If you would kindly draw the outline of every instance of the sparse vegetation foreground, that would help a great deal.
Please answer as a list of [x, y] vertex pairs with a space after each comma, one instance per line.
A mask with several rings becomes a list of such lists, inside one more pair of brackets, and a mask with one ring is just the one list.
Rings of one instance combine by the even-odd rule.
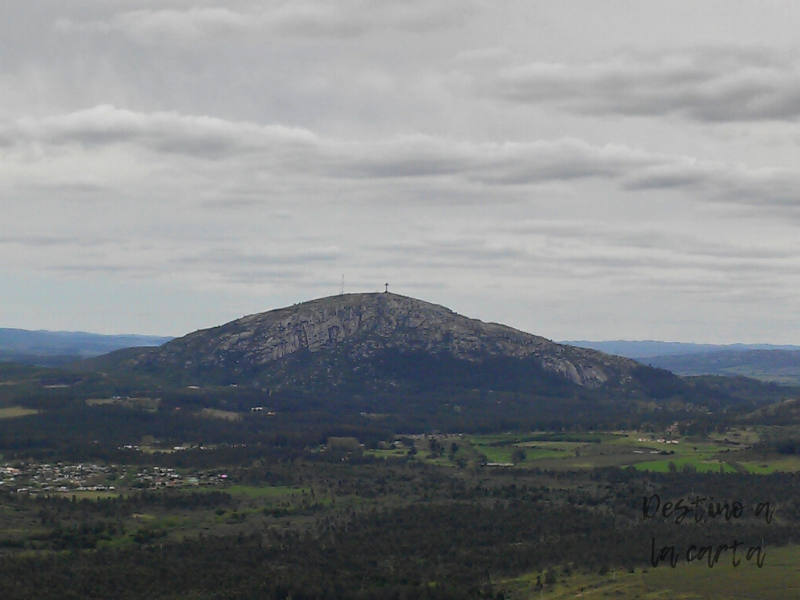
[[[638, 454], [640, 448], [668, 447], [662, 434], [607, 432], [542, 432], [471, 435], [398, 435], [367, 448], [354, 436], [331, 436], [321, 444], [215, 445], [167, 447], [150, 438], [149, 444], [120, 450], [126, 462], [52, 463], [4, 457], [0, 489], [0, 597], [13, 599], [34, 598], [485, 598], [586, 597], [655, 598], [666, 593], [710, 600], [725, 592], [731, 597], [789, 598], [796, 582], [800, 515], [796, 494], [800, 480], [794, 464], [760, 476], [743, 468], [719, 469], [718, 465], [783, 462], [794, 458], [760, 447], [758, 433], [745, 429], [699, 440], [674, 435], [676, 454]], [[697, 468], [693, 462], [716, 465], [713, 469]]]

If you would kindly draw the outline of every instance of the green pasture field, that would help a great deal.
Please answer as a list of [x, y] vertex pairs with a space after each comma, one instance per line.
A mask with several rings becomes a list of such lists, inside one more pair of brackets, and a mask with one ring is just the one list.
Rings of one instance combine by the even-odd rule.
[[511, 455], [514, 449], [512, 446], [508, 446], [498, 447], [475, 445], [475, 450], [486, 456], [488, 462], [503, 463], [511, 463]]
[[586, 445], [579, 442], [527, 442], [522, 444], [517, 444], [516, 447], [524, 449], [526, 453], [526, 462], [549, 458], [562, 458], [575, 457], [575, 450]]
[[623, 600], [795, 600], [800, 597], [800, 546], [792, 546], [781, 548], [767, 548], [762, 569], [744, 560], [736, 568], [730, 562], [720, 562], [711, 569], [704, 563], [679, 563], [675, 569], [665, 566], [643, 570], [639, 568], [633, 573], [618, 569], [602, 575], [577, 573], [567, 576], [559, 575], [557, 584], [535, 591], [537, 574], [544, 582], [544, 573], [534, 573], [501, 582], [500, 586], [509, 600], [548, 598], [552, 600], [579, 598], [588, 599], [615, 598]]
[[625, 440], [624, 436], [610, 433], [587, 432], [589, 433], [534, 433], [527, 435], [512, 434], [485, 436], [471, 436], [469, 439], [475, 451], [484, 454], [489, 462], [510, 463], [513, 451], [518, 448], [525, 450], [526, 459], [518, 463], [517, 467], [553, 469], [586, 469], [598, 466], [625, 466], [638, 460], [631, 450], [617, 447], [621, 440]]
[[115, 398], [95, 398], [85, 400], [86, 404], [90, 406], [99, 406], [110, 405], [121, 406], [133, 409], [140, 409], [153, 412], [158, 411], [159, 399], [145, 397], [123, 398]]
[[745, 468], [748, 472], [756, 474], [769, 474], [780, 471], [785, 472], [796, 472], [800, 471], [800, 456], [779, 456], [761, 460], [747, 460], [739, 461], [738, 464]]
[[611, 432], [591, 432], [579, 433], [557, 432], [532, 432], [527, 434], [512, 433], [480, 435], [471, 435], [466, 438], [473, 444], [482, 446], [495, 444], [502, 446], [507, 445], [549, 442], [547, 443], [561, 442], [585, 444], [590, 443], [601, 443], [607, 441], [613, 441], [624, 435]]
[[408, 455], [408, 448], [394, 448], [392, 449], [372, 449], [363, 451], [365, 455], [373, 456], [377, 458], [402, 458]]
[[8, 407], [0, 408], [0, 419], [16, 418], [38, 414], [40, 412], [35, 409], [31, 409], [18, 406]]
[[576, 449], [587, 445], [586, 443], [582, 442], [540, 441], [531, 441], [515, 444], [515, 446], [527, 449], [539, 449], [560, 452], [571, 452]]
[[489, 445], [493, 443], [513, 443], [516, 441], [524, 441], [525, 436], [521, 436], [518, 434], [509, 434], [472, 435], [468, 436], [467, 438], [473, 445]]
[[210, 408], [202, 408], [201, 415], [208, 418], [214, 418], [227, 420], [232, 421], [240, 420], [242, 418], [242, 414], [236, 412]]
[[[464, 440], [468, 442], [473, 453], [484, 454], [489, 463], [511, 463], [512, 454], [517, 447], [526, 450], [526, 459], [518, 463], [515, 468], [538, 468], [552, 470], [583, 469], [613, 466], [624, 468], [630, 466], [642, 471], [665, 472], [669, 471], [669, 463], [673, 462], [678, 470], [688, 466], [700, 472], [728, 472], [745, 471], [757, 474], [769, 474], [777, 471], [790, 472], [800, 471], [800, 457], [775, 455], [767, 457], [754, 455], [748, 446], [758, 441], [758, 435], [752, 428], [731, 431], [704, 439], [632, 432], [594, 432], [567, 434], [558, 433], [504, 434], [470, 436]], [[660, 438], [676, 439], [678, 444], [667, 444], [656, 440]], [[735, 446], [731, 441], [739, 442]]]
[[524, 450], [527, 458], [518, 464], [522, 465], [528, 465], [538, 460], [545, 459], [561, 459], [575, 456], [575, 450], [584, 446], [587, 442], [575, 441], [552, 441], [531, 439], [545, 437], [546, 434], [533, 434], [524, 436], [504, 434], [506, 435], [476, 436], [470, 436], [467, 441], [471, 444], [474, 450], [486, 456], [489, 462], [504, 463], [512, 463], [512, 453], [519, 448]]
[[477, 450], [486, 455], [489, 462], [494, 462], [507, 463], [512, 461], [512, 453], [518, 448], [525, 450], [526, 456], [525, 461], [520, 461], [519, 465], [526, 465], [533, 466], [536, 461], [544, 459], [563, 459], [575, 456], [575, 448], [579, 448], [583, 444], [574, 444], [573, 448], [554, 446], [561, 443], [535, 442], [530, 442], [523, 444], [516, 444], [512, 446], [497, 447], [483, 446], [476, 447]]
[[683, 458], [674, 458], [670, 460], [657, 460], [634, 464], [634, 466], [637, 470], [657, 472], [669, 472], [669, 462], [674, 463], [677, 470], [680, 470], [687, 466], [693, 467], [699, 472], [719, 472], [721, 468], [722, 471], [731, 473], [736, 472], [735, 468], [729, 464], [724, 462], [709, 460], [700, 460], [689, 457]]
[[709, 434], [709, 438], [718, 441], [722, 441], [726, 438], [731, 441], [743, 444], [752, 444], [759, 441], [760, 437], [757, 431], [753, 427], [749, 427], [726, 431], [724, 434], [714, 433]]

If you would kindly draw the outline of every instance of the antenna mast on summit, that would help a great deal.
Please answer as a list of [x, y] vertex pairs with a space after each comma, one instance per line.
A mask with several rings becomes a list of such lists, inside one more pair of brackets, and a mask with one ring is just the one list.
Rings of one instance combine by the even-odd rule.
[[385, 284], [385, 293], [388, 293], [388, 285], [390, 284], [386, 283]]
[[344, 295], [344, 274], [342, 274], [341, 289], [340, 295]]

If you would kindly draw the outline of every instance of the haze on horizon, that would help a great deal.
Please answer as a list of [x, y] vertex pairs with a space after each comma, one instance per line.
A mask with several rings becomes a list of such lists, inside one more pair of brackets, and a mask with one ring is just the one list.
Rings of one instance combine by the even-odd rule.
[[148, 0], [0, 3], [0, 192], [4, 201], [0, 230], [0, 327], [174, 335], [339, 292], [343, 273], [346, 292], [390, 290], [553, 339], [652, 339], [687, 342], [800, 344], [800, 151], [800, 6], [790, 1], [577, 1], [553, 3], [474, 0], [276, 0], [270, 1]]

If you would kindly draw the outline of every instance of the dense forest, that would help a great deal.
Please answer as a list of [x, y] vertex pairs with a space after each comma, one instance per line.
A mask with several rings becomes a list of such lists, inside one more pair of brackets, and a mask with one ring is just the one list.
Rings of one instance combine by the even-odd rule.
[[[689, 545], [712, 546], [739, 540], [744, 547], [780, 545], [800, 541], [800, 508], [793, 496], [800, 481], [797, 475], [760, 476], [756, 487], [753, 476], [681, 474], [646, 475], [612, 468], [586, 473], [534, 473], [496, 472], [488, 476], [462, 473], [442, 473], [440, 469], [402, 464], [326, 467], [303, 462], [284, 466], [285, 472], [311, 485], [321, 503], [310, 497], [285, 515], [255, 515], [229, 494], [142, 493], [113, 499], [77, 501], [59, 498], [4, 495], [1, 505], [35, 516], [43, 530], [20, 545], [37, 551], [17, 555], [10, 540], [0, 541], [7, 551], [0, 561], [0, 594], [4, 598], [309, 598], [494, 598], [503, 596], [500, 578], [527, 571], [560, 572], [652, 568], [652, 540], [686, 549]], [[738, 519], [721, 516], [698, 523], [691, 517], [676, 526], [675, 518], [643, 517], [642, 500], [654, 497], [693, 500], [700, 495], [750, 506], [786, 498], [771, 520], [749, 513]], [[241, 521], [236, 535], [194, 534], [177, 540], [160, 527], [129, 524], [131, 516], [144, 511], [190, 514], [213, 510]], [[329, 499], [360, 499], [335, 509]], [[397, 503], [397, 496], [407, 495], [413, 502]]]

